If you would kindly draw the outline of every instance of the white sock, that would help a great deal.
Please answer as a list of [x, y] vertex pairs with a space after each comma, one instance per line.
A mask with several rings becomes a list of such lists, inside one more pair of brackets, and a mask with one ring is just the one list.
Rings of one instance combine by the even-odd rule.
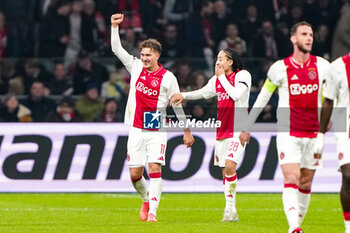
[[161, 173], [151, 173], [149, 174], [150, 178], [149, 195], [150, 206], [149, 204], [149, 213], [153, 213], [155, 216], [159, 205], [162, 189], [162, 184]]
[[298, 195], [298, 208], [299, 206], [298, 213], [299, 224], [300, 226], [305, 216], [308, 209], [309, 204], [310, 202], [311, 194], [311, 190], [303, 190], [299, 188], [297, 193]]
[[144, 203], [145, 202], [149, 202], [148, 194], [147, 189], [147, 184], [145, 179], [143, 176], [136, 180], [132, 180], [132, 184], [137, 192], [141, 197]]
[[236, 191], [237, 179], [237, 175], [235, 172], [235, 174], [231, 176], [227, 176], [226, 174], [225, 178], [224, 193], [225, 195], [226, 205], [225, 209], [236, 211]]
[[344, 217], [345, 233], [350, 233], [350, 212], [343, 212]]
[[283, 202], [284, 210], [290, 229], [293, 229], [298, 227], [299, 226], [298, 221], [298, 202], [297, 189], [297, 185], [293, 184], [285, 184], [284, 187], [282, 197]]
[[350, 233], [350, 221], [348, 221], [344, 220], [345, 229], [345, 233]]

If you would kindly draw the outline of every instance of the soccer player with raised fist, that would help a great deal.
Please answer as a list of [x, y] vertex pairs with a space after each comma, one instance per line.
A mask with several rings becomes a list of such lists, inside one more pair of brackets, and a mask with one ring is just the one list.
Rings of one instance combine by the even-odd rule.
[[[152, 122], [148, 125], [144, 125], [145, 121], [144, 114], [153, 114], [151, 121], [158, 119], [160, 115], [164, 116], [171, 94], [179, 92], [179, 88], [176, 77], [169, 71], [165, 69], [158, 61], [162, 51], [161, 43], [154, 39], [148, 39], [142, 42], [140, 46], [140, 59], [132, 56], [122, 47], [119, 35], [119, 25], [123, 22], [124, 14], [113, 14], [111, 17], [111, 40], [112, 50], [124, 65], [131, 75], [130, 88], [125, 114], [125, 123], [130, 125], [127, 149], [127, 156], [131, 179], [133, 186], [143, 200], [143, 204], [140, 213], [140, 218], [142, 221], [157, 222], [156, 215], [162, 191], [161, 166], [165, 164], [165, 155], [167, 140], [166, 132], [159, 131], [159, 128], [148, 128], [149, 125], [153, 126]], [[184, 143], [188, 148], [194, 143], [194, 139], [189, 129], [184, 129]], [[181, 106], [173, 106], [175, 112], [179, 120], [186, 121], [185, 115]], [[149, 191], [143, 174], [145, 163], [148, 162], [148, 171], [150, 179]]]

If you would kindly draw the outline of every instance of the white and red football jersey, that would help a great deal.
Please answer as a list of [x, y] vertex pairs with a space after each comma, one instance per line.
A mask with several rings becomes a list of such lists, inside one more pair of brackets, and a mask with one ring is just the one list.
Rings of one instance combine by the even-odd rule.
[[336, 100], [334, 107], [342, 108], [346, 108], [346, 121], [347, 121], [346, 125], [346, 129], [350, 138], [349, 132], [350, 133], [349, 127], [350, 101], [349, 91], [350, 87], [350, 53], [342, 57], [337, 58], [336, 60], [331, 63], [330, 70], [331, 75], [327, 78], [325, 84], [323, 94], [324, 97], [332, 100]]
[[[111, 37], [112, 49], [116, 55], [122, 62], [131, 75], [130, 84], [130, 89], [126, 107], [124, 123], [135, 127], [143, 129], [144, 112], [154, 112], [159, 111], [164, 117], [166, 108], [168, 106], [169, 100], [172, 94], [180, 92], [177, 80], [173, 73], [165, 69], [159, 64], [160, 68], [154, 72], [150, 72], [145, 69], [141, 60], [129, 54], [121, 45], [119, 35], [118, 28], [112, 28], [112, 33]], [[172, 106], [179, 120], [184, 121], [186, 120], [182, 106]]]
[[310, 58], [302, 65], [297, 64], [291, 56], [282, 60], [275, 62], [270, 68], [267, 75], [269, 80], [278, 87], [279, 100], [278, 105], [277, 116], [279, 131], [284, 131], [289, 132], [291, 136], [300, 137], [307, 137], [312, 138], [316, 137], [319, 127], [319, 112], [318, 108], [321, 107], [321, 91], [323, 82], [329, 74], [329, 62], [322, 58], [310, 55]]
[[[241, 70], [236, 73], [232, 73], [225, 77], [229, 83], [229, 87], [220, 81], [218, 77], [214, 76], [210, 79], [207, 85], [200, 89], [192, 92], [181, 93], [185, 99], [198, 99], [203, 98], [208, 99], [217, 96], [218, 104], [218, 111], [217, 120], [221, 121], [221, 127], [217, 127], [217, 139], [232, 138], [235, 132], [241, 132], [243, 122], [248, 116], [248, 110], [249, 98], [251, 83], [251, 76], [249, 72], [245, 70]], [[230, 85], [235, 89], [230, 90]]]

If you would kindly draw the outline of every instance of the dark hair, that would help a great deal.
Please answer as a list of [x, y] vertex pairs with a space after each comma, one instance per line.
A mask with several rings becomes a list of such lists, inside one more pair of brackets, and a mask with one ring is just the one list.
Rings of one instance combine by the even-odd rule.
[[74, 108], [75, 105], [74, 102], [70, 96], [65, 96], [59, 101], [59, 105], [61, 106], [65, 105], [69, 107]]
[[151, 38], [146, 40], [145, 40], [140, 44], [139, 48], [140, 52], [143, 48], [151, 48], [149, 49], [154, 50], [160, 54], [162, 53], [162, 47], [159, 41], [155, 39]]
[[302, 22], [299, 22], [293, 25], [290, 31], [291, 35], [291, 36], [295, 34], [297, 30], [298, 27], [301, 26], [308, 26], [312, 28], [312, 25], [309, 23], [305, 21], [300, 21]]
[[238, 70], [242, 70], [244, 66], [244, 62], [242, 56], [234, 49], [230, 48], [226, 48], [226, 49], [221, 50], [224, 51], [228, 59], [233, 60], [233, 62], [232, 67], [234, 72], [237, 72]]

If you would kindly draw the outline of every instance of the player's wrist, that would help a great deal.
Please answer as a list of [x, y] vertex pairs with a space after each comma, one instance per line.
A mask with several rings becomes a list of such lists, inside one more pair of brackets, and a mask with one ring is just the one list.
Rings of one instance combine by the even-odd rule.
[[323, 142], [324, 140], [324, 136], [325, 134], [321, 132], [318, 132], [317, 135], [316, 139]]
[[182, 130], [185, 132], [183, 133], [187, 134], [191, 134], [191, 132], [189, 128], [186, 128]]

